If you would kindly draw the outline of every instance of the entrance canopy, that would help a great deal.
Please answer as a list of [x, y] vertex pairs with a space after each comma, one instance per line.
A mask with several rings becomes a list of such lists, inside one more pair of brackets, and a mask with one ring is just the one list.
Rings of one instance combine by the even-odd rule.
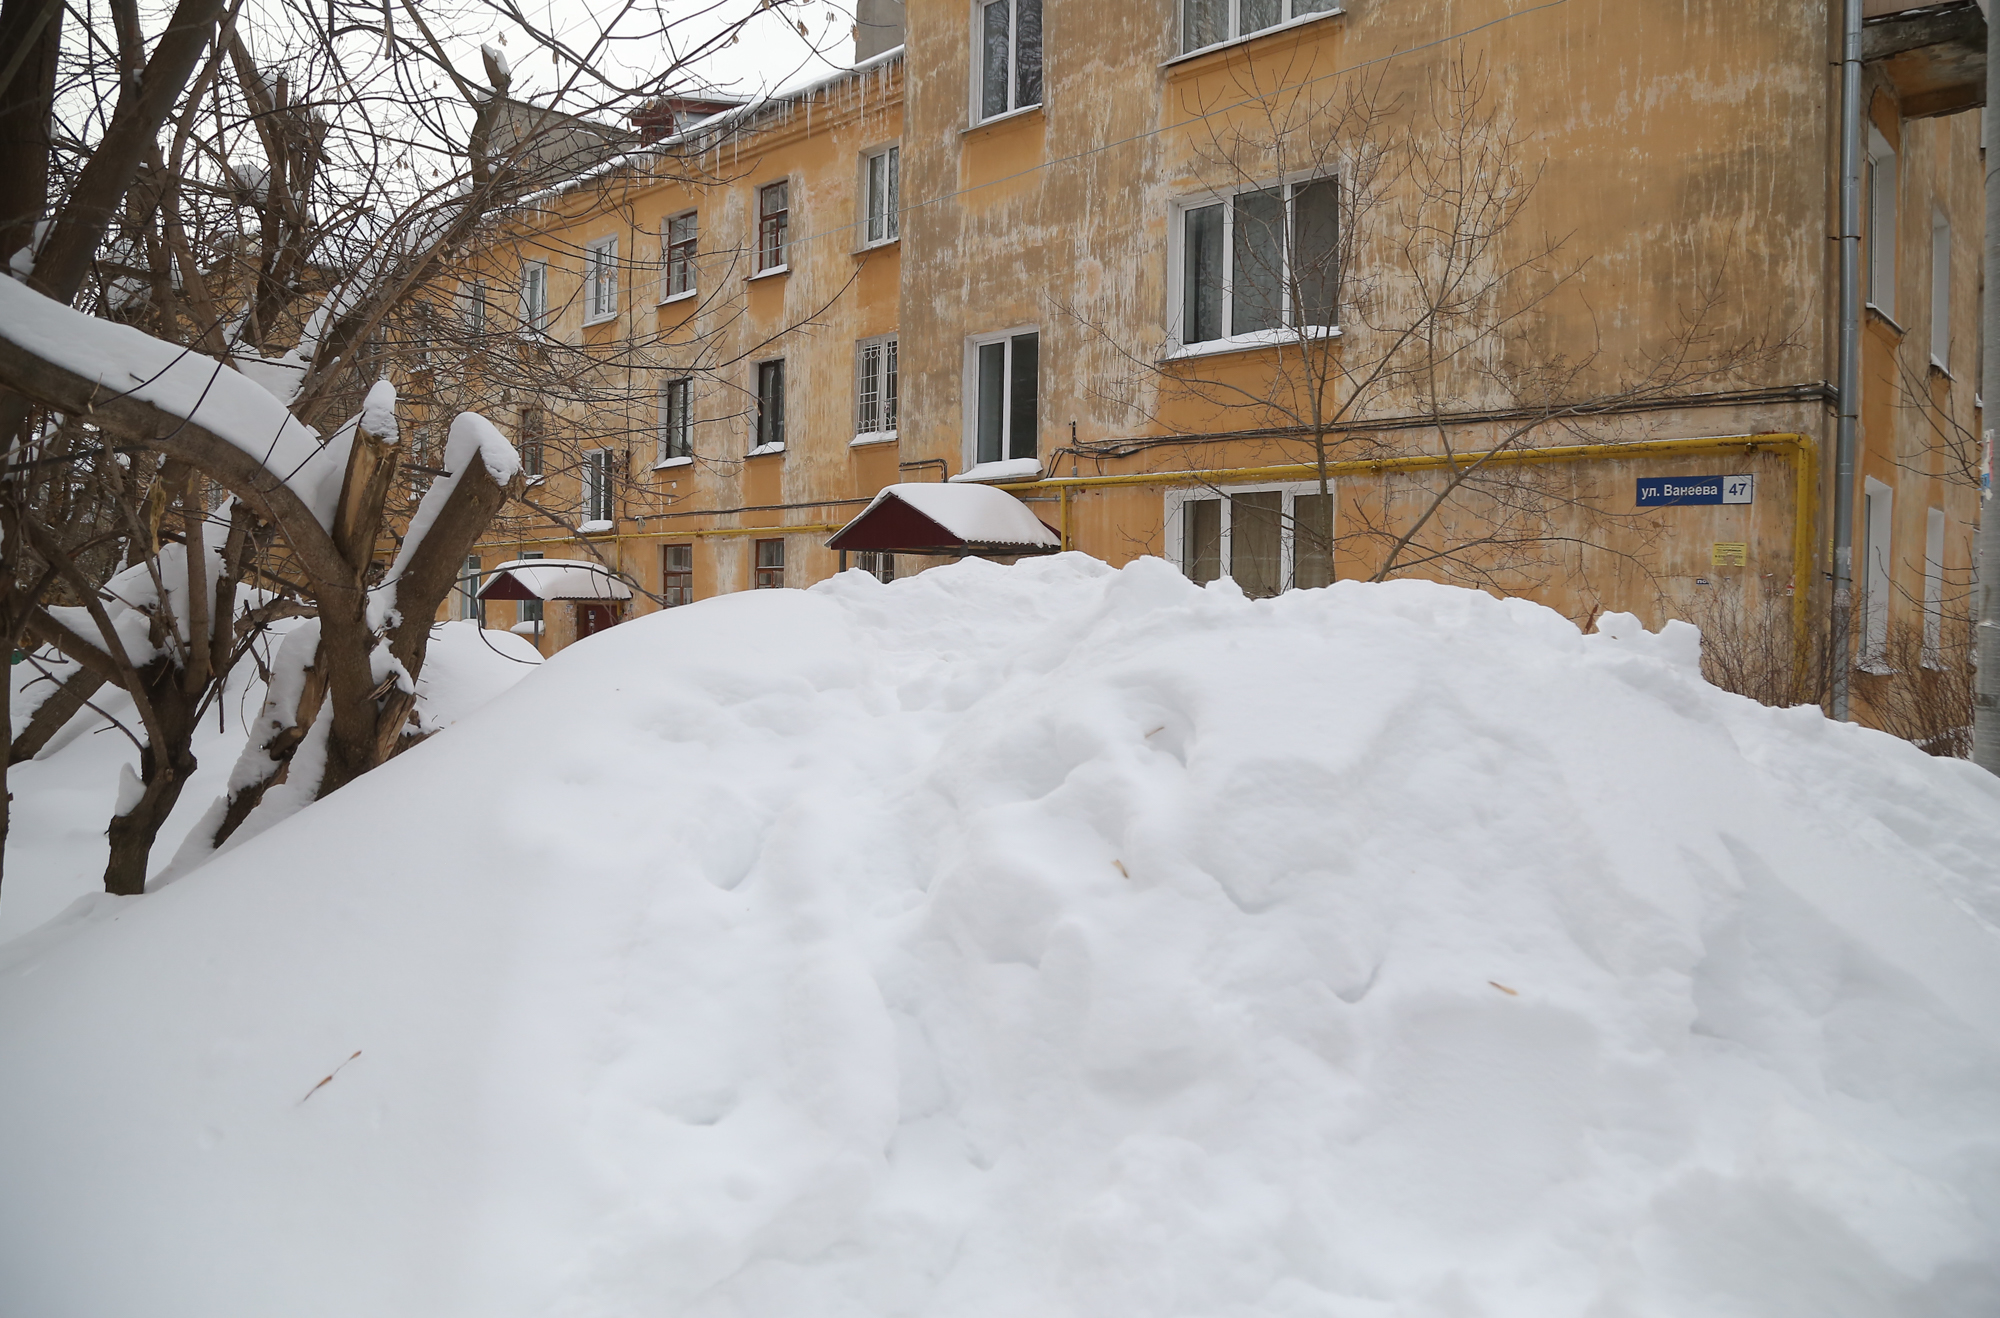
[[833, 535], [828, 542], [829, 549], [948, 556], [975, 555], [1020, 555], [1057, 553], [1062, 546], [1059, 534], [1039, 519], [1022, 501], [1002, 490], [983, 485], [906, 483], [884, 487], [861, 514]]
[[622, 601], [633, 598], [630, 588], [602, 566], [594, 562], [577, 560], [522, 559], [504, 563], [492, 571], [477, 593], [481, 600], [542, 601], [571, 600]]

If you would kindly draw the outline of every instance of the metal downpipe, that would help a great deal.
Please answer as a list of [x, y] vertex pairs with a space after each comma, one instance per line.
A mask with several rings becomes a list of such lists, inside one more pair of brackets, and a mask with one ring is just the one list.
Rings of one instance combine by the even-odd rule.
[[[1862, 0], [1843, 0], [1840, 165], [1840, 235], [1838, 409], [1834, 488], [1831, 613], [1829, 624], [1830, 701], [1832, 718], [1844, 721], [1850, 719], [1850, 633], [1853, 598], [1852, 582], [1854, 499], [1857, 459], [1859, 390], [1861, 149], [1861, 54]], [[1797, 514], [1804, 516], [1804, 496], [1801, 492]]]
[[2000, 349], [1992, 345], [2000, 344], [2000, 134], [2000, 20], [1989, 6], [1985, 124], [1985, 225], [1983, 246], [1985, 279], [1982, 313], [1985, 348], [1981, 365], [1982, 441], [1975, 582], [1973, 762], [2000, 775], [2000, 520], [1993, 501], [1993, 411], [2000, 406]]

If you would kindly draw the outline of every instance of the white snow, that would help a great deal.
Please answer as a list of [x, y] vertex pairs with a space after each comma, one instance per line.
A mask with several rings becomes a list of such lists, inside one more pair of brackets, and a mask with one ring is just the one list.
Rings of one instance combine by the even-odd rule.
[[885, 585], [853, 572], [805, 591], [751, 591], [645, 616], [579, 643], [447, 732], [152, 896], [98, 900], [0, 951], [0, 1311], [38, 1317], [299, 1315], [1052, 1318], [1989, 1318], [2000, 1297], [2000, 781], [1810, 710], [1772, 711], [1703, 684], [1683, 632], [1584, 635], [1547, 609], [1437, 585], [1348, 583], [1252, 603], [1226, 582], [1199, 590], [1157, 559], [1113, 571], [1072, 553], [1004, 567], [974, 559]]
[[345, 470], [346, 450], [322, 445], [318, 432], [296, 420], [267, 388], [214, 359], [152, 337], [132, 327], [99, 319], [61, 304], [11, 280], [0, 280], [0, 336], [75, 374], [97, 381], [107, 392], [130, 395], [198, 425], [265, 464], [296, 493], [323, 524], [331, 517]]
[[1054, 548], [1061, 540], [1027, 506], [1008, 492], [980, 485], [905, 483], [883, 487], [862, 513], [863, 518], [888, 498], [901, 500], [963, 540], [975, 544], [1014, 545]]
[[[455, 417], [447, 437], [444, 459], [446, 474], [431, 483], [410, 520], [396, 558], [370, 600], [371, 615], [379, 625], [395, 609], [398, 581], [444, 508], [459, 481], [475, 460], [483, 464], [496, 483], [505, 486], [520, 469], [519, 454], [492, 423], [478, 413], [464, 412]], [[389, 389], [390, 424], [393, 428], [394, 392], [385, 379], [375, 389]], [[376, 403], [376, 393], [372, 390], [368, 402]]]
[[1032, 480], [1041, 476], [1041, 463], [1035, 457], [994, 461], [977, 464], [958, 474], [948, 478], [950, 483], [970, 483]]
[[630, 588], [602, 565], [590, 560], [544, 559], [513, 560], [499, 565], [490, 572], [480, 590], [480, 598], [486, 598], [504, 573], [541, 600], [628, 600], [633, 597]]
[[372, 385], [364, 399], [359, 423], [367, 433], [393, 444], [400, 438], [396, 414], [398, 396], [394, 385], [388, 378], [382, 378]]

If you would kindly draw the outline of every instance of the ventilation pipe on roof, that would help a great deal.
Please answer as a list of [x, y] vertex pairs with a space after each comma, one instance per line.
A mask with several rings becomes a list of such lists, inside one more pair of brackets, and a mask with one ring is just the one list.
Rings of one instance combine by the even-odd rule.
[[[1843, 0], [1840, 166], [1840, 280], [1837, 447], [1834, 479], [1833, 578], [1830, 645], [1832, 717], [1848, 720], [1850, 691], [1849, 630], [1853, 610], [1852, 557], [1859, 387], [1861, 152], [1862, 105], [1861, 60], [1863, 0]], [[1810, 492], [1797, 493], [1800, 516]]]

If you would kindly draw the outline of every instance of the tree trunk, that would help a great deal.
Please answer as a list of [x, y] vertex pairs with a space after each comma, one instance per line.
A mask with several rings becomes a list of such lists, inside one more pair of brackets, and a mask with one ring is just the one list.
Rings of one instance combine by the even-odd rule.
[[100, 672], [87, 668], [79, 668], [39, 705], [20, 734], [12, 740], [6, 762], [10, 766], [33, 758], [105, 683], [106, 679]]
[[198, 765], [191, 748], [198, 697], [182, 691], [179, 670], [169, 659], [160, 659], [142, 669], [142, 678], [167, 736], [167, 746], [148, 745], [141, 753], [140, 780], [144, 787], [139, 801], [126, 813], [113, 816], [107, 831], [111, 848], [104, 876], [105, 891], [114, 895], [138, 895], [144, 893], [151, 851], [159, 832]]

